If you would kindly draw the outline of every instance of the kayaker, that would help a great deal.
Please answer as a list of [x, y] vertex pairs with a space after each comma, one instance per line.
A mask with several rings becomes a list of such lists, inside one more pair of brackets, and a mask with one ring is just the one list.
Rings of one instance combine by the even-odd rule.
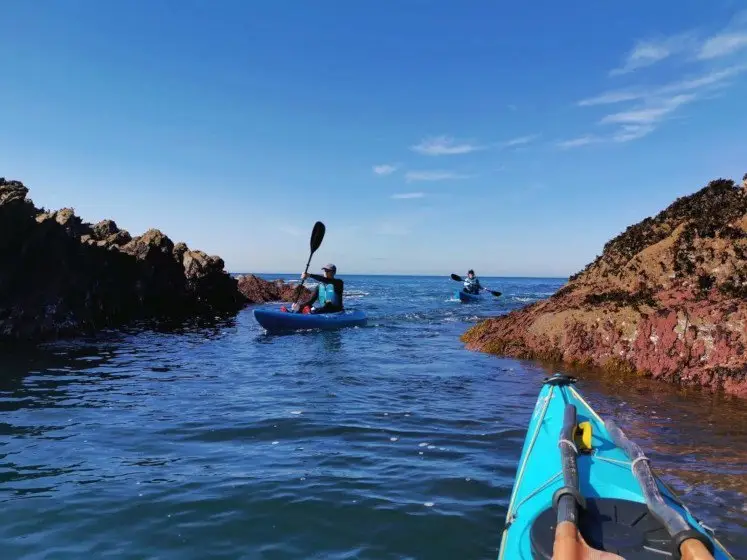
[[463, 291], [467, 293], [474, 294], [479, 294], [483, 289], [478, 278], [475, 276], [474, 270], [470, 269], [468, 272], [467, 276], [464, 280], [464, 287]]
[[343, 296], [344, 284], [343, 280], [335, 278], [337, 267], [333, 264], [328, 264], [322, 267], [324, 275], [302, 273], [301, 279], [311, 278], [319, 283], [308, 301], [293, 306], [294, 311], [313, 305], [311, 313], [315, 314], [330, 313], [338, 312], [343, 310]]

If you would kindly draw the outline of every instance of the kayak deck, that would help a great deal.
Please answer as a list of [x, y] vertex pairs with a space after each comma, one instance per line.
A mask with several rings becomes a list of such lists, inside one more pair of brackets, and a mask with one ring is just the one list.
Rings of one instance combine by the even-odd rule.
[[278, 309], [260, 308], [254, 310], [254, 316], [258, 323], [268, 331], [274, 332], [313, 329], [330, 330], [354, 326], [364, 326], [367, 322], [367, 315], [362, 310], [347, 310], [337, 313], [315, 314], [306, 314], [285, 312]]
[[[587, 422], [591, 429], [591, 451], [576, 454], [578, 486], [587, 507], [579, 512], [579, 528], [591, 547], [618, 553], [625, 558], [674, 558], [668, 533], [648, 511], [642, 487], [633, 472], [631, 461], [623, 450], [616, 445], [604, 422], [572, 385], [547, 381], [541, 390], [530, 421], [512, 493], [498, 560], [552, 558], [556, 511], [553, 506], [554, 494], [565, 485], [559, 437], [567, 404], [575, 405], [578, 425]], [[700, 524], [662, 481], [654, 478], [657, 487], [665, 503], [681, 515], [692, 528], [713, 544], [715, 560], [731, 559], [730, 555]], [[600, 513], [606, 507], [612, 509]]]

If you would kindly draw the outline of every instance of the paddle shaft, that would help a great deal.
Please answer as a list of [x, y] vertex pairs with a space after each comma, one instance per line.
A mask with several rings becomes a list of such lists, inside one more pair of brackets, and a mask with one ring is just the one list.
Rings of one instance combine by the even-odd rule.
[[305, 268], [304, 277], [299, 285], [296, 290], [297, 291], [295, 300], [294, 304], [297, 303], [300, 298], [305, 281], [305, 277], [308, 272], [313, 254], [313, 250], [310, 254]]

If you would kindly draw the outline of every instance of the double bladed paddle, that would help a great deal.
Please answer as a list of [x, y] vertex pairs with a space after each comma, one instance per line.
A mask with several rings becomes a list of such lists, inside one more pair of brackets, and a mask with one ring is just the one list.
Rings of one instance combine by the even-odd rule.
[[[463, 282], [464, 281], [462, 277], [458, 275], [452, 273], [450, 276], [452, 280], [459, 282]], [[485, 288], [481, 288], [484, 290], [490, 292], [493, 296], [497, 297], [501, 296], [502, 293], [499, 291], [495, 291], [489, 290]]]

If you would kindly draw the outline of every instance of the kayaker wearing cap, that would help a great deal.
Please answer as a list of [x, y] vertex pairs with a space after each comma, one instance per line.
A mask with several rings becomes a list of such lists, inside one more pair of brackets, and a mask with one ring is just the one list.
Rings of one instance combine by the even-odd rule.
[[464, 287], [463, 291], [467, 293], [474, 294], [478, 294], [483, 289], [478, 278], [475, 275], [474, 270], [469, 269], [467, 276], [464, 280]]
[[294, 305], [294, 311], [313, 305], [311, 313], [317, 314], [338, 312], [343, 310], [343, 294], [344, 284], [343, 280], [335, 278], [336, 268], [335, 264], [328, 264], [321, 268], [324, 272], [324, 276], [313, 274], [302, 274], [301, 279], [311, 278], [319, 283], [316, 289], [309, 300], [303, 303]]

